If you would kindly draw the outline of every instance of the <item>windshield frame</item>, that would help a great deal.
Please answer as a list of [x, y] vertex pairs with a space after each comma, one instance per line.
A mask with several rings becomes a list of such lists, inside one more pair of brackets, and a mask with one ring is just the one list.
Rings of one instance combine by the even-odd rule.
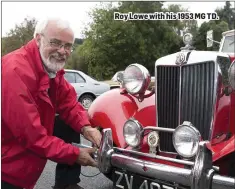
[[[235, 37], [235, 33], [233, 32], [229, 33], [228, 34], [223, 36], [223, 38], [221, 42], [220, 51], [219, 49], [220, 52], [229, 53], [234, 53], [234, 49], [231, 48], [231, 51], [224, 51], [224, 49], [225, 41], [227, 37], [231, 37], [231, 36]], [[233, 47], [234, 47], [235, 43], [234, 45], [234, 41], [232, 45], [230, 46]]]

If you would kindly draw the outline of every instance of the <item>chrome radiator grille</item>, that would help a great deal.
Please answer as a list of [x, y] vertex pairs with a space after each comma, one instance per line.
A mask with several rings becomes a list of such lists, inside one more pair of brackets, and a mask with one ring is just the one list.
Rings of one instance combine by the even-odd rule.
[[[198, 64], [193, 64], [185, 65], [181, 67], [177, 66], [157, 66], [157, 111], [158, 127], [175, 128], [184, 121], [190, 121], [200, 132], [203, 138], [204, 139], [208, 139], [211, 122], [213, 114], [213, 104], [215, 96], [214, 97], [215, 79], [215, 62], [205, 62]], [[172, 134], [166, 133], [160, 133], [160, 150], [162, 151], [175, 152], [172, 142]]]

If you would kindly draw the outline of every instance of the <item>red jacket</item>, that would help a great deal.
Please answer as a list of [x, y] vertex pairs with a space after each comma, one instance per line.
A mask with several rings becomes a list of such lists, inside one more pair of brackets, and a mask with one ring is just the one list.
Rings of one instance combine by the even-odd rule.
[[[50, 79], [48, 75], [44, 70], [36, 42], [32, 40], [25, 46], [7, 55], [2, 58], [2, 98], [1, 139], [2, 148], [1, 161], [1, 172], [2, 180], [23, 188], [33, 188], [41, 174], [48, 159], [58, 162], [70, 164], [74, 163], [79, 153], [79, 149], [71, 145], [56, 137], [52, 136], [53, 132], [55, 113], [59, 114], [61, 118], [75, 130], [79, 132], [82, 127], [90, 124], [86, 112], [81, 105], [76, 99], [76, 93], [74, 89], [63, 77], [64, 71], [58, 72], [55, 79]], [[51, 101], [47, 91], [50, 86], [51, 97]]]

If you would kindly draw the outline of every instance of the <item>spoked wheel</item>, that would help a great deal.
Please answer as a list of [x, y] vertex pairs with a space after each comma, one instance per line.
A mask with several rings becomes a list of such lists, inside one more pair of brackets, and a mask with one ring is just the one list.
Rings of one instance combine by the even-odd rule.
[[92, 95], [86, 94], [82, 96], [79, 101], [81, 102], [82, 106], [86, 109], [88, 109], [94, 100], [94, 97]]

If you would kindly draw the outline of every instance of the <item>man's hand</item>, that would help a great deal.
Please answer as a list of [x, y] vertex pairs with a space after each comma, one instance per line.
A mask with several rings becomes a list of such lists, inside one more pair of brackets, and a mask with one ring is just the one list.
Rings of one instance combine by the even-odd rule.
[[81, 131], [84, 137], [95, 145], [99, 148], [100, 146], [101, 139], [102, 135], [101, 135], [100, 131], [99, 131], [95, 128], [90, 127], [92, 126], [86, 126], [84, 127], [83, 127]]
[[78, 158], [77, 157], [76, 163], [81, 165], [84, 166], [90, 166], [97, 167], [98, 165], [96, 161], [91, 157], [92, 153], [93, 155], [97, 149], [95, 148], [80, 148], [79, 147], [80, 151]]

